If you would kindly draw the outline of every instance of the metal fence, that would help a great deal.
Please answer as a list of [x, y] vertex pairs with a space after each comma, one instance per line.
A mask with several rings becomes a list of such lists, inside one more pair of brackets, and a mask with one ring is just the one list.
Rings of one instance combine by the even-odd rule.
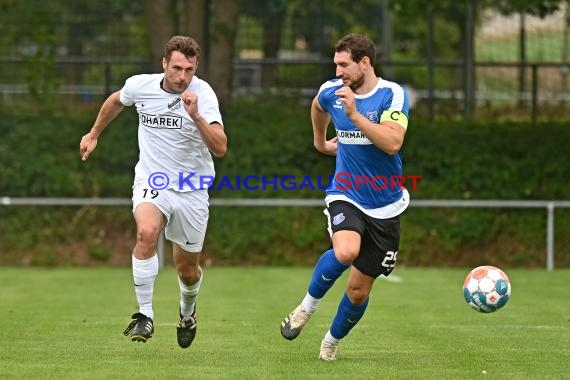
[[[379, 61], [378, 70], [382, 77], [386, 71], [392, 73], [393, 77], [385, 77], [404, 84], [410, 92], [415, 114], [422, 115], [429, 120], [461, 117], [467, 120], [488, 114], [507, 116], [511, 113], [529, 120], [534, 126], [539, 119], [562, 120], [570, 118], [570, 95], [565, 84], [570, 71], [570, 63], [543, 62], [539, 63], [477, 62], [473, 64], [476, 81], [465, 74], [464, 61]], [[233, 96], [265, 96], [269, 94], [302, 98], [312, 98], [323, 81], [331, 78], [334, 72], [329, 60], [236, 59], [234, 63]], [[125, 79], [131, 74], [148, 71], [148, 61], [143, 60], [105, 57], [97, 58], [84, 57], [72, 59], [58, 59], [55, 64], [62, 73], [77, 67], [84, 68], [89, 67], [101, 75], [102, 81], [95, 83], [59, 84], [49, 96], [63, 103], [101, 103], [106, 96], [122, 87]], [[26, 83], [0, 83], [0, 103], [14, 103], [27, 101], [31, 90]], [[18, 57], [0, 57], [0, 71], [10, 72], [12, 67], [22, 64], [23, 59]], [[268, 86], [262, 82], [263, 71], [271, 67], [281, 73], [275, 77], [275, 82]], [[451, 82], [441, 85], [439, 78], [459, 76], [460, 87]], [[509, 83], [498, 88], [486, 84], [497, 80], [497, 75]], [[314, 74], [304, 76], [307, 70]]]
[[[443, 200], [411, 200], [409, 207], [447, 208], [473, 208], [546, 209], [546, 271], [554, 271], [555, 263], [555, 251], [554, 238], [555, 224], [554, 213], [556, 208], [570, 208], [570, 201], [558, 200]], [[37, 198], [15, 197], [0, 197], [0, 206], [130, 206], [132, 203], [131, 199], [125, 198]], [[218, 207], [313, 207], [325, 207], [324, 201], [317, 199], [215, 199], [210, 199], [211, 206]], [[164, 264], [164, 236], [160, 237], [158, 249], [160, 266]]]
[[[235, 35], [233, 70], [233, 96], [273, 93], [282, 96], [313, 97], [322, 82], [334, 75], [331, 58], [335, 35], [342, 30], [364, 30], [377, 42], [379, 50], [378, 71], [382, 77], [404, 84], [410, 89], [415, 106], [414, 115], [432, 120], [466, 120], [483, 116], [525, 119], [535, 124], [539, 121], [566, 120], [570, 114], [570, 13], [568, 1], [548, 2], [555, 10], [540, 17], [532, 12], [500, 12], [501, 7], [470, 0], [446, 4], [431, 3], [419, 9], [402, 1], [353, 2], [349, 18], [337, 4], [315, 1], [266, 2], [239, 1], [243, 8]], [[66, 104], [100, 103], [108, 93], [121, 87], [128, 76], [149, 71], [152, 62], [148, 40], [161, 25], [148, 22], [144, 15], [152, 2], [133, 2], [125, 0], [97, 2], [61, 0], [42, 2], [7, 2], [0, 15], [0, 103], [28, 102], [31, 94]], [[264, 27], [277, 9], [283, 10], [280, 34]], [[184, 12], [172, 12], [172, 25], [183, 27], [185, 20]], [[174, 9], [186, 8], [191, 2], [170, 1]], [[213, 36], [204, 35], [205, 53]], [[207, 77], [213, 84], [216, 78]]]

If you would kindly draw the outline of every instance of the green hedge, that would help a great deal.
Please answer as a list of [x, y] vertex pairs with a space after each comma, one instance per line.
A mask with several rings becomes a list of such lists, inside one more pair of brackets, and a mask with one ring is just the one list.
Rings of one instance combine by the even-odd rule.
[[[428, 123], [412, 115], [403, 151], [405, 174], [423, 176], [411, 196], [416, 199], [569, 199], [570, 160], [565, 141], [570, 141], [570, 128], [564, 123], [537, 126], [489, 120], [477, 123]], [[126, 109], [101, 136], [97, 149], [86, 163], [80, 160], [78, 147], [81, 136], [89, 129], [97, 113], [97, 108], [67, 110], [40, 106], [36, 108], [3, 109], [0, 123], [0, 196], [75, 197], [130, 197], [133, 169], [137, 159], [136, 115], [134, 109]], [[432, 209], [410, 208], [402, 217], [402, 238], [399, 258], [401, 265], [476, 265], [484, 262], [506, 265], [545, 267], [545, 210], [469, 209]], [[129, 207], [14, 207], [0, 207], [0, 264], [48, 265], [129, 264], [135, 231]], [[251, 175], [309, 177], [313, 179], [330, 176], [334, 167], [334, 159], [319, 154], [313, 149], [309, 106], [297, 101], [269, 99], [263, 102], [246, 100], [234, 103], [223, 110], [229, 144], [227, 156], [216, 160], [218, 178]], [[325, 228], [325, 219], [320, 208], [212, 207], [204, 259], [214, 264], [281, 265], [312, 264], [329, 243]], [[323, 198], [321, 190], [286, 191], [280, 190], [237, 191], [226, 189], [211, 191], [211, 198]], [[556, 210], [556, 266], [570, 267], [570, 239], [564, 232], [570, 230], [570, 210]]]

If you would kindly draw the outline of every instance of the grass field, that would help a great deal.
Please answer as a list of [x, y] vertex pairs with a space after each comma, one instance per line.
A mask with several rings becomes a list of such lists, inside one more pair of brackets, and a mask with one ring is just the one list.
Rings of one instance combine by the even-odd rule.
[[36, 269], [0, 268], [0, 379], [314, 379], [318, 378], [385, 379], [570, 379], [570, 270], [558, 270], [549, 273], [543, 270], [505, 269], [511, 278], [513, 289], [512, 297], [505, 308], [493, 314], [481, 314], [469, 308], [463, 299], [461, 286], [468, 269], [421, 269], [399, 268], [393, 273], [403, 280], [396, 283], [379, 279], [373, 292], [367, 312], [359, 324], [340, 345], [338, 362], [323, 362], [317, 359], [320, 342], [329, 325], [346, 281], [342, 277], [321, 303], [321, 307], [298, 338], [291, 342], [284, 340], [279, 333], [280, 321], [300, 300], [304, 294], [311, 268], [272, 268], [207, 268], [203, 287], [198, 299], [198, 334], [191, 348], [183, 350], [177, 346], [175, 335], [178, 295], [174, 271], [170, 267], [162, 270], [157, 280], [155, 292], [155, 335], [145, 344], [132, 342], [121, 334], [136, 308], [130, 271], [126, 268], [72, 269]]

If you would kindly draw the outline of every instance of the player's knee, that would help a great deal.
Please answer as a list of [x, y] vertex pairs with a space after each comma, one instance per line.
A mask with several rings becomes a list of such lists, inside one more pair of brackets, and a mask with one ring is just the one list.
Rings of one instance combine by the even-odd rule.
[[148, 248], [156, 246], [158, 237], [160, 231], [158, 227], [139, 226], [137, 233], [137, 245], [141, 246], [141, 248], [147, 247]]
[[338, 247], [334, 246], [334, 252], [337, 259], [337, 260], [343, 264], [350, 264], [355, 260], [358, 255], [359, 251], [359, 247], [344, 246]]
[[187, 265], [177, 265], [176, 268], [178, 275], [186, 285], [190, 285], [194, 284], [200, 280], [201, 275], [201, 271], [199, 266]]
[[353, 287], [349, 286], [347, 290], [347, 295], [351, 303], [355, 305], [359, 305], [363, 304], [367, 300], [369, 296], [369, 292], [366, 288], [360, 287]]

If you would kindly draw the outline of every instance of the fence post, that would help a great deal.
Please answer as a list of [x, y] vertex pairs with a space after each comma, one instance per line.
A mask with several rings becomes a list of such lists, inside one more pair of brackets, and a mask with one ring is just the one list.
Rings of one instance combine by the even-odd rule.
[[428, 106], [428, 120], [433, 122], [434, 118], [434, 105], [435, 101], [434, 94], [434, 42], [434, 27], [433, 6], [431, 2], [428, 6], [427, 23], [427, 39], [426, 43], [427, 57], [427, 74], [428, 100], [427, 98]]
[[549, 202], [547, 205], [547, 271], [552, 271], [554, 268], [554, 209], [555, 207], [553, 202]]
[[474, 0], [466, 0], [466, 11], [465, 34], [465, 48], [463, 60], [464, 80], [464, 119], [470, 122], [473, 116], [473, 111], [475, 103], [475, 90], [474, 67], [474, 34], [475, 24], [474, 19], [475, 15], [474, 4]]
[[532, 64], [531, 68], [532, 78], [532, 103], [531, 110], [532, 114], [531, 117], [532, 127], [536, 127], [537, 122], [538, 102], [538, 68], [537, 64]]
[[106, 60], [104, 64], [104, 75], [105, 81], [104, 79], [105, 85], [105, 98], [106, 98], [111, 95], [112, 91], [111, 86], [112, 79], [111, 70], [111, 62], [107, 60]]
[[526, 20], [524, 11], [520, 11], [519, 14], [519, 79], [519, 101], [518, 103], [519, 107], [524, 107], [525, 96], [526, 86], [526, 69], [527, 65], [526, 50]]

